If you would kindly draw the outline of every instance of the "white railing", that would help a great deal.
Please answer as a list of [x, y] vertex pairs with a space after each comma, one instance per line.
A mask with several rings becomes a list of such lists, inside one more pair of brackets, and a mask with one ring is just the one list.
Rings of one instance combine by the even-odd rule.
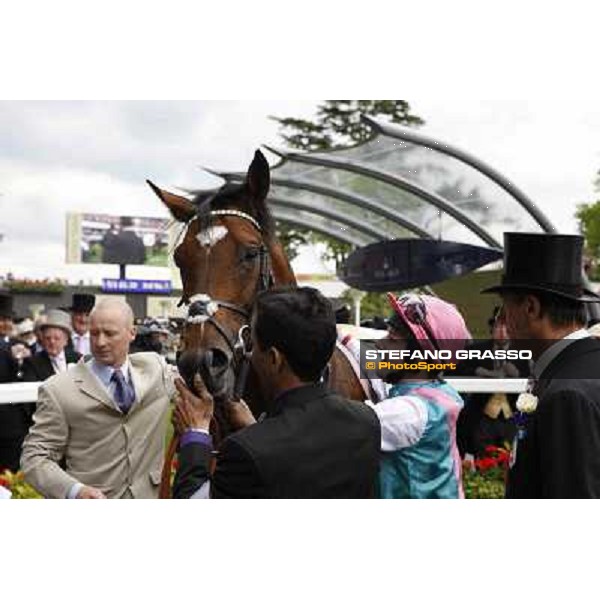
[[26, 383], [14, 383], [0, 384], [0, 404], [35, 402], [37, 401], [37, 390], [42, 382], [30, 382]]
[[[447, 378], [446, 380], [458, 391], [464, 393], [493, 393], [497, 392], [510, 393], [519, 393], [525, 391], [527, 379], [494, 379], [472, 378]], [[42, 382], [35, 382], [31, 383], [18, 383], [0, 384], [0, 404], [35, 402], [37, 401], [37, 390]]]
[[524, 378], [506, 378], [502, 379], [486, 378], [453, 378], [449, 377], [445, 380], [452, 385], [456, 390], [462, 393], [521, 393], [526, 390], [528, 380]]

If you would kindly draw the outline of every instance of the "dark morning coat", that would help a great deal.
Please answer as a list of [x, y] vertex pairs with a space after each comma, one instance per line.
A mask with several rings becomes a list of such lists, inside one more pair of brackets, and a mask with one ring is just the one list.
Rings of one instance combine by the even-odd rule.
[[506, 496], [510, 498], [600, 498], [600, 340], [593, 338], [585, 338], [568, 345], [541, 373], [532, 393], [538, 397], [538, 408], [527, 417], [525, 438], [517, 443], [516, 461], [509, 473]]
[[[279, 398], [273, 411], [266, 419], [237, 432], [227, 438], [220, 449], [214, 474], [211, 479], [211, 496], [219, 498], [367, 498], [374, 496], [380, 456], [380, 423], [374, 411], [362, 403], [344, 399], [321, 384], [312, 384], [285, 392]], [[173, 494], [175, 498], [189, 498], [209, 477], [208, 471], [210, 449], [197, 442], [182, 447], [179, 454], [179, 468], [175, 477]]]
[[[22, 443], [31, 422], [31, 416], [35, 408], [35, 404], [23, 404], [0, 404], [0, 474], [5, 468], [16, 472], [19, 467], [19, 461]], [[8, 349], [0, 349], [0, 384], [17, 382], [17, 365]]]
[[[54, 368], [46, 351], [42, 351], [24, 360], [21, 371], [22, 373], [21, 380], [27, 382], [40, 381], [44, 381], [55, 374]], [[67, 346], [64, 350], [67, 364], [77, 363], [81, 357], [79, 353], [71, 349]]]

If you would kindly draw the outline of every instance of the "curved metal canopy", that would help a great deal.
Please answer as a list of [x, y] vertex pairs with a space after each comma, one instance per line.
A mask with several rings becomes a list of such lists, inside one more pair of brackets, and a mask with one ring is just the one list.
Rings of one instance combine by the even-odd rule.
[[354, 232], [340, 227], [326, 220], [317, 220], [309, 213], [303, 213], [296, 211], [286, 211], [274, 206], [273, 215], [277, 221], [295, 226], [301, 229], [306, 229], [310, 231], [316, 231], [332, 238], [336, 240], [360, 247], [372, 243], [375, 239], [363, 235], [359, 232]]
[[[515, 185], [494, 169], [466, 152], [408, 129], [363, 116], [363, 121], [372, 128], [372, 136], [365, 142], [349, 148], [324, 152], [301, 153], [267, 148], [282, 159], [272, 169], [272, 184], [269, 196], [276, 219], [315, 230], [358, 246], [382, 239], [398, 239], [417, 238], [460, 242], [501, 249], [503, 231], [555, 232], [555, 228], [537, 206]], [[228, 180], [238, 180], [243, 176], [238, 173], [218, 173]]]

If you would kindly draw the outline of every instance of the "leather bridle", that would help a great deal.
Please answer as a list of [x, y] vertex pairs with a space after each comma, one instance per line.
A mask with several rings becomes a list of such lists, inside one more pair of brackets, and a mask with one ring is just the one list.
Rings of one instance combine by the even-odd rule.
[[[188, 304], [188, 312], [184, 326], [208, 324], [212, 325], [226, 343], [232, 353], [234, 370], [236, 374], [234, 398], [241, 395], [245, 386], [245, 380], [247, 376], [249, 355], [244, 343], [243, 336], [244, 329], [249, 326], [250, 314], [250, 308], [213, 297], [207, 294], [201, 293], [192, 295], [188, 300], [184, 296], [180, 304]], [[265, 244], [261, 243], [259, 250], [259, 257], [260, 263], [256, 294], [270, 287], [272, 280], [269, 251]], [[250, 215], [242, 211], [231, 209], [222, 209], [210, 211], [202, 215], [202, 219], [216, 217], [231, 216], [246, 220], [251, 223], [262, 236], [263, 231], [259, 223]], [[244, 324], [235, 332], [230, 332], [216, 317], [220, 309], [228, 310], [242, 317]]]

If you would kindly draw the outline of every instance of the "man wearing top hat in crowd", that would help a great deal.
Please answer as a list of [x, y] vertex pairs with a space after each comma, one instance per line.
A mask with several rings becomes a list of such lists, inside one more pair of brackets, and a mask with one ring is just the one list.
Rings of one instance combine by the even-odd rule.
[[82, 355], [86, 356], [90, 354], [90, 332], [89, 334], [90, 319], [89, 315], [94, 307], [95, 301], [95, 296], [91, 294], [79, 293], [74, 293], [72, 299], [72, 306], [68, 308], [71, 314], [72, 334], [72, 349]]
[[600, 498], [600, 340], [591, 337], [586, 329], [586, 302], [600, 302], [600, 297], [585, 288], [582, 271], [583, 237], [572, 235], [504, 233], [504, 271], [501, 284], [483, 291], [500, 293], [503, 303], [501, 317], [505, 321], [512, 348], [531, 350], [535, 361], [529, 395], [522, 395], [517, 402], [517, 433], [513, 447], [506, 495], [510, 498]]
[[46, 320], [41, 327], [41, 339], [42, 351], [24, 360], [22, 367], [22, 381], [43, 381], [55, 374], [66, 371], [69, 364], [77, 363], [82, 355], [68, 348], [71, 332], [71, 319], [69, 314], [61, 310], [55, 309], [48, 311]]

